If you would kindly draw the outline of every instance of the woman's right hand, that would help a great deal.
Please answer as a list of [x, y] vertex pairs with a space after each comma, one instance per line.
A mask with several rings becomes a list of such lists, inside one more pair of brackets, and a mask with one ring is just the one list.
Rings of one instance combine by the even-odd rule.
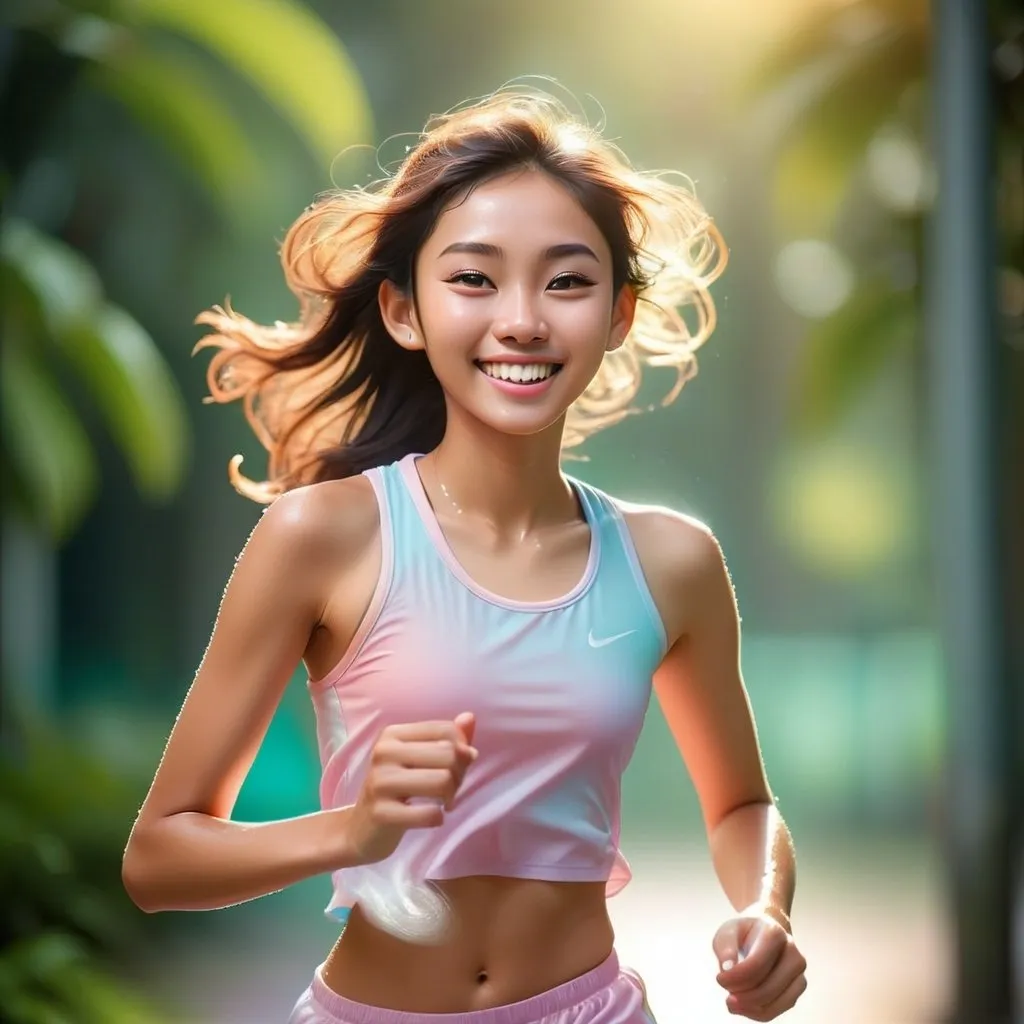
[[353, 862], [367, 864], [383, 860], [394, 852], [407, 829], [437, 827], [443, 823], [445, 811], [450, 809], [470, 763], [476, 759], [478, 751], [472, 746], [475, 723], [473, 713], [459, 714], [453, 721], [424, 722], [389, 726], [382, 731], [371, 753], [369, 769], [349, 820]]

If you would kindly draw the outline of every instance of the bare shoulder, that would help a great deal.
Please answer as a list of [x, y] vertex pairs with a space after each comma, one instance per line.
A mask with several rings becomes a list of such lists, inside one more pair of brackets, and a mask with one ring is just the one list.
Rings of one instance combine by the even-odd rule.
[[696, 518], [663, 506], [638, 504], [614, 499], [622, 512], [653, 598], [661, 614], [670, 643], [687, 631], [696, 612], [709, 595], [720, 592], [723, 581], [729, 581], [720, 544], [709, 526]]
[[710, 527], [696, 518], [663, 506], [637, 504], [616, 499], [616, 503], [622, 512], [643, 566], [659, 564], [674, 577], [691, 581], [693, 573], [703, 573], [714, 569], [722, 560], [721, 548]]
[[284, 493], [265, 509], [247, 543], [244, 559], [279, 562], [293, 575], [304, 574], [308, 580], [330, 579], [339, 568], [351, 563], [376, 542], [380, 526], [376, 497], [368, 480], [362, 476], [304, 486]]

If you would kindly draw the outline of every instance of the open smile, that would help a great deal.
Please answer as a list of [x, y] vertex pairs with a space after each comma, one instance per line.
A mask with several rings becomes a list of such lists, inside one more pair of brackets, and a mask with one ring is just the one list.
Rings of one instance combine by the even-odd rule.
[[562, 368], [563, 364], [550, 361], [522, 362], [490, 361], [476, 360], [475, 364], [483, 373], [494, 381], [522, 387], [528, 387], [546, 382], [555, 376]]
[[562, 368], [562, 364], [550, 361], [514, 362], [475, 360], [476, 366], [488, 379], [492, 386], [507, 395], [521, 399], [536, 397], [546, 392]]

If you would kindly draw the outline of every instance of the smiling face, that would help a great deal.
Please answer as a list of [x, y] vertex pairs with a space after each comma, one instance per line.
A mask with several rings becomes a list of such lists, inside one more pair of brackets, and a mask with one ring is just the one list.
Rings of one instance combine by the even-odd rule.
[[407, 348], [424, 348], [446, 395], [450, 420], [465, 414], [501, 433], [529, 435], [559, 425], [572, 402], [579, 397], [596, 374], [605, 352], [621, 344], [629, 330], [635, 299], [629, 287], [614, 295], [611, 251], [597, 226], [564, 186], [542, 171], [529, 168], [483, 183], [444, 212], [416, 258], [415, 305], [390, 286], [382, 289], [381, 306], [386, 324], [397, 342]]

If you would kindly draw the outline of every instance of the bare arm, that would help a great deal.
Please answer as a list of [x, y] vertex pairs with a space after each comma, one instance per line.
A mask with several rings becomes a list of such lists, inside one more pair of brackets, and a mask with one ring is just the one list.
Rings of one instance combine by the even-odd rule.
[[731, 583], [718, 543], [706, 528], [686, 519], [666, 518], [661, 527], [670, 556], [675, 604], [683, 609], [676, 639], [655, 676], [655, 689], [670, 728], [695, 785], [707, 829], [714, 866], [728, 899], [738, 911], [759, 905], [788, 929], [795, 884], [795, 860], [789, 832], [776, 807], [766, 778], [748, 698], [741, 675], [739, 619]]
[[220, 908], [264, 895], [311, 876], [353, 862], [348, 842], [349, 807], [266, 824], [247, 824], [229, 820], [236, 798], [282, 695], [320, 619], [327, 596], [327, 580], [343, 558], [344, 537], [325, 531], [325, 492], [314, 487], [283, 495], [261, 518], [235, 568], [223, 598], [211, 641], [171, 734], [156, 776], [130, 836], [123, 862], [123, 882], [135, 903], [146, 911]]

